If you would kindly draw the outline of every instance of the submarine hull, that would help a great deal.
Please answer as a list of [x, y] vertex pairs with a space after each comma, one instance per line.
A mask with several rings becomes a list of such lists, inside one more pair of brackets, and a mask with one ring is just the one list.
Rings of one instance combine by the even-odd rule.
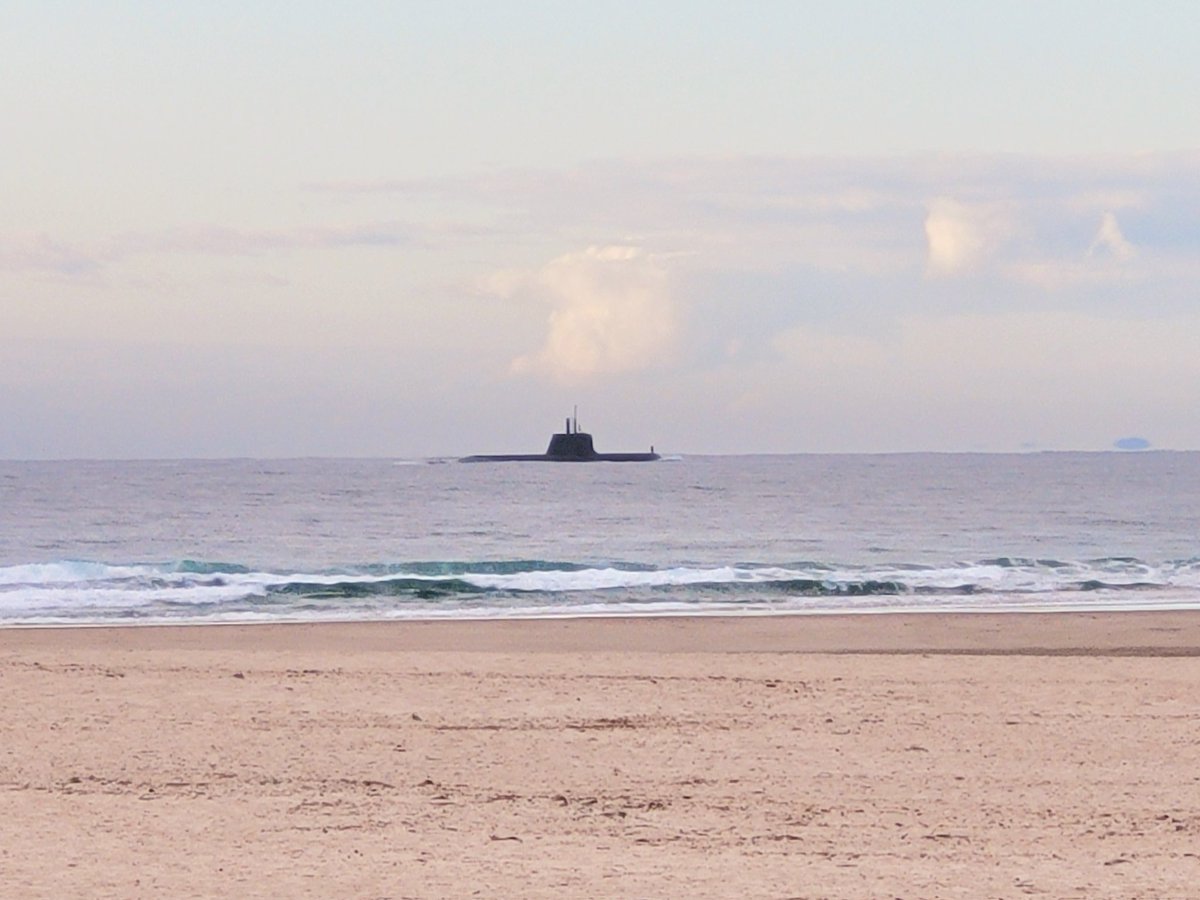
[[656, 453], [595, 453], [590, 456], [569, 456], [546, 454], [516, 454], [474, 455], [461, 458], [460, 462], [472, 463], [481, 462], [649, 462], [660, 460], [661, 456]]
[[461, 458], [461, 462], [650, 462], [662, 458], [651, 447], [651, 452], [633, 453], [599, 453], [595, 450], [592, 435], [578, 430], [577, 424], [573, 418], [567, 418], [565, 432], [553, 434], [544, 454], [512, 454], [474, 455]]

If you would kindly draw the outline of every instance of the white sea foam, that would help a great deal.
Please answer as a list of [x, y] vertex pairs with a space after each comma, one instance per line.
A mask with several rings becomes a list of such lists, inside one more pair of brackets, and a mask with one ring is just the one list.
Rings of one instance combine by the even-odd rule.
[[836, 567], [832, 566], [600, 567], [531, 568], [500, 572], [473, 572], [470, 565], [458, 564], [454, 573], [429, 573], [392, 566], [385, 571], [257, 572], [206, 564], [182, 571], [178, 565], [112, 565], [72, 561], [0, 567], [0, 622], [137, 620], [208, 621], [304, 618], [401, 618], [782, 612], [801, 613], [844, 612], [1177, 608], [1194, 604], [1200, 591], [1200, 562], [1153, 565], [1124, 559], [1062, 563], [1015, 561], [929, 566]]

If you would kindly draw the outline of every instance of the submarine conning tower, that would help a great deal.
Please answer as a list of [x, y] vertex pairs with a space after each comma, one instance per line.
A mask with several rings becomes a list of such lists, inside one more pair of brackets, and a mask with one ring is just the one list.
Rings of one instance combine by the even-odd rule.
[[546, 452], [547, 457], [562, 459], [569, 459], [588, 460], [596, 457], [592, 435], [578, 431], [577, 419], [570, 417], [566, 419], [564, 432], [553, 434]]

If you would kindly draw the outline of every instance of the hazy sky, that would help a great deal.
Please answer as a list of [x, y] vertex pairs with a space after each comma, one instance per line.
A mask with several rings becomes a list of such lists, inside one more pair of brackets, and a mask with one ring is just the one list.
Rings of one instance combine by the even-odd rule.
[[684, 452], [1102, 449], [1133, 435], [1165, 448], [1200, 449], [1200, 5], [1190, 2], [652, 2], [472, 2], [20, 2], [6, 3], [0, 33], [0, 457], [409, 456], [539, 450], [575, 404], [600, 449]]

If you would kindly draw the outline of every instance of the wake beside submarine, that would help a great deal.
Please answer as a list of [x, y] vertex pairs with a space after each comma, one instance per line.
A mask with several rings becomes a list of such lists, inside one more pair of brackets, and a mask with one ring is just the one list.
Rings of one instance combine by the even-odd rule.
[[650, 452], [634, 453], [598, 453], [594, 447], [592, 435], [578, 430], [577, 416], [567, 417], [564, 432], [553, 434], [546, 452], [542, 454], [511, 454], [477, 455], [463, 457], [458, 461], [467, 463], [484, 462], [651, 462], [661, 458], [651, 447]]

